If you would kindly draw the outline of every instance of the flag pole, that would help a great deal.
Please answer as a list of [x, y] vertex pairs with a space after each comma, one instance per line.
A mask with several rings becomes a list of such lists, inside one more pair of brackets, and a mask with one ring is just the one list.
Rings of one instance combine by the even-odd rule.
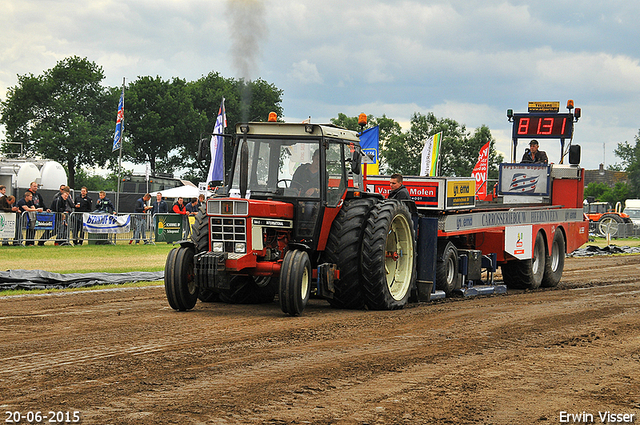
[[[121, 139], [119, 152], [118, 167], [118, 182], [117, 186], [116, 205], [116, 211], [119, 211], [120, 187], [122, 170], [121, 166], [122, 158], [122, 149], [124, 140], [123, 135], [124, 137], [124, 113], [121, 120]], [[123, 77], [122, 93], [123, 97], [123, 112], [124, 110], [124, 95], [125, 81], [125, 77]]]

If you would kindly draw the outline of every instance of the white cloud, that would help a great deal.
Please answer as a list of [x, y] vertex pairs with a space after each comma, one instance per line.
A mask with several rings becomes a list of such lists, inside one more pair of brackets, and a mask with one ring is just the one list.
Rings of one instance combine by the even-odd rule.
[[323, 80], [319, 72], [315, 63], [311, 63], [306, 59], [299, 62], [293, 64], [291, 70], [288, 74], [289, 77], [303, 84], [321, 84]]

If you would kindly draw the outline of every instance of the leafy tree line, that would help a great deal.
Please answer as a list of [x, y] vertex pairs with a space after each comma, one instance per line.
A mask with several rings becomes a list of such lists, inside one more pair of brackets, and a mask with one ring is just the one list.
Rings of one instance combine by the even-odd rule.
[[[117, 172], [118, 152], [111, 152], [118, 101], [123, 87], [108, 87], [102, 84], [105, 77], [103, 69], [87, 59], [74, 56], [62, 60], [41, 75], [19, 75], [17, 85], [8, 89], [6, 99], [0, 105], [0, 123], [5, 125], [7, 142], [21, 142], [25, 154], [45, 157], [60, 162], [66, 169], [71, 187], [79, 187], [76, 180], [90, 183], [86, 171], [92, 167], [107, 167]], [[212, 132], [222, 98], [224, 97], [229, 127], [242, 120], [266, 117], [271, 110], [282, 116], [282, 90], [263, 80], [247, 81], [221, 77], [218, 73], [212, 72], [191, 83], [179, 78], [165, 80], [159, 77], [142, 76], [125, 85], [125, 126], [122, 156], [124, 160], [139, 164], [150, 163], [152, 172], [171, 172], [184, 168], [190, 171], [186, 178], [196, 181], [204, 180], [209, 165], [196, 162], [199, 136]], [[9, 143], [2, 145], [3, 151], [8, 154], [16, 145]]]
[[593, 197], [596, 201], [609, 202], [613, 207], [618, 202], [623, 202], [627, 199], [640, 199], [640, 129], [638, 135], [634, 136], [635, 141], [634, 145], [628, 142], [618, 143], [618, 147], [614, 151], [615, 155], [622, 161], [607, 168], [613, 171], [623, 171], [627, 173], [627, 183], [619, 182], [612, 188], [603, 183], [593, 182], [585, 187], [584, 196]]
[[[87, 59], [74, 56], [60, 61], [51, 69], [38, 76], [31, 74], [18, 76], [18, 84], [8, 89], [6, 100], [0, 104], [0, 123], [6, 125], [6, 142], [22, 142], [25, 155], [38, 155], [58, 161], [66, 167], [71, 187], [99, 184], [107, 187], [116, 186], [118, 152], [111, 152], [117, 106], [122, 87], [109, 87], [102, 84], [105, 77], [103, 69]], [[152, 172], [174, 172], [179, 169], [190, 170], [182, 177], [194, 181], [204, 181], [209, 164], [196, 161], [199, 139], [212, 131], [221, 101], [224, 96], [230, 134], [236, 122], [265, 120], [271, 110], [282, 116], [282, 90], [263, 80], [247, 81], [221, 77], [217, 72], [212, 72], [192, 82], [177, 78], [166, 80], [159, 77], [141, 76], [125, 85], [125, 142], [123, 146], [123, 159], [138, 164], [149, 163]], [[382, 169], [388, 173], [399, 172], [406, 175], [419, 175], [421, 151], [426, 139], [442, 131], [440, 174], [447, 176], [470, 176], [481, 147], [492, 138], [489, 128], [484, 125], [470, 133], [464, 125], [448, 118], [438, 118], [433, 114], [413, 113], [410, 130], [403, 132], [399, 123], [389, 117], [369, 117], [369, 126], [380, 125]], [[492, 141], [489, 162], [489, 178], [496, 178], [502, 157], [496, 152]], [[358, 131], [357, 118], [340, 114], [331, 122]], [[105, 179], [89, 175], [87, 170], [93, 167], [108, 167], [114, 172]], [[230, 164], [232, 151], [229, 140], [225, 139], [226, 164]], [[10, 144], [4, 144], [5, 153], [14, 147]]]
[[[385, 116], [380, 117], [368, 116], [368, 126], [372, 127], [378, 125], [380, 130], [380, 149], [381, 167], [387, 174], [398, 173], [405, 175], [420, 175], [421, 154], [425, 141], [441, 131], [443, 135], [441, 142], [439, 175], [447, 176], [470, 177], [478, 158], [479, 151], [487, 142], [491, 140], [489, 159], [489, 179], [497, 179], [499, 171], [498, 167], [504, 157], [495, 150], [495, 143], [488, 127], [484, 125], [474, 130], [473, 135], [466, 129], [465, 125], [448, 118], [438, 118], [430, 112], [425, 115], [417, 113], [412, 114], [410, 130], [403, 132], [399, 123]], [[339, 114], [337, 118], [331, 120], [332, 123], [352, 130], [359, 131], [358, 118]]]

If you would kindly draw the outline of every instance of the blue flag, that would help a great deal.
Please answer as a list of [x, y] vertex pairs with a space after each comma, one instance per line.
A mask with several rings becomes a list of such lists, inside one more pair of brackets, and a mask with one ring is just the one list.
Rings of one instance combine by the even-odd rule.
[[216, 136], [215, 134], [222, 134], [227, 125], [226, 118], [226, 114], [224, 104], [224, 99], [223, 97], [219, 111], [210, 144], [211, 152], [211, 160], [207, 182], [216, 181], [224, 181], [224, 151], [223, 136]]
[[122, 144], [122, 136], [124, 116], [124, 86], [123, 88], [119, 102], [117, 116], [116, 124], [116, 128], [114, 136], [112, 152], [117, 150], [121, 148]]
[[368, 163], [364, 165], [366, 167], [367, 174], [374, 175], [379, 174], [379, 160], [378, 162], [379, 154], [379, 126], [376, 126], [363, 131], [360, 137], [360, 145], [363, 152], [368, 156], [372, 158], [373, 163]]

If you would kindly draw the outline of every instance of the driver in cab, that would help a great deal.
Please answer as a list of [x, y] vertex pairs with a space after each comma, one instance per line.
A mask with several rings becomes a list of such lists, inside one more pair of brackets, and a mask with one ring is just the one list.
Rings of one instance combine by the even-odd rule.
[[306, 163], [299, 166], [296, 170], [292, 178], [292, 187], [299, 189], [299, 195], [310, 197], [319, 196], [319, 148], [313, 154], [311, 163]]

